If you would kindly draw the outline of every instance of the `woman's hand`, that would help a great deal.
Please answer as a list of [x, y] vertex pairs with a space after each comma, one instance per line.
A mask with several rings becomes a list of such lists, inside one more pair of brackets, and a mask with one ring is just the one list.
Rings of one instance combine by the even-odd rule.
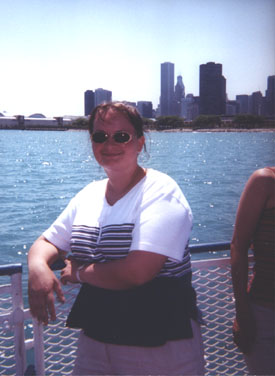
[[56, 293], [58, 300], [63, 303], [65, 300], [61, 286], [60, 282], [55, 275], [47, 265], [41, 265], [35, 270], [29, 271], [29, 279], [28, 286], [29, 302], [30, 308], [32, 315], [45, 325], [47, 325], [49, 318], [52, 320], [56, 320], [55, 304], [55, 300], [54, 293]]
[[28, 284], [29, 303], [31, 312], [33, 316], [46, 325], [48, 324], [48, 319], [54, 320], [56, 319], [55, 304], [54, 305], [55, 300], [54, 293], [56, 293], [57, 297], [60, 302], [64, 302], [65, 300], [60, 282], [53, 272], [50, 268], [51, 264], [60, 257], [61, 253], [56, 247], [42, 236], [40, 236], [33, 244], [29, 251], [28, 258], [29, 279]]
[[255, 340], [256, 334], [256, 330], [254, 318], [250, 312], [247, 312], [245, 316], [241, 317], [235, 318], [233, 325], [233, 338], [234, 342], [238, 347], [243, 354], [248, 354], [250, 351]]
[[67, 282], [75, 283], [79, 283], [80, 282], [77, 277], [76, 274], [77, 270], [79, 266], [79, 263], [78, 263], [72, 259], [66, 259], [65, 262], [66, 266], [62, 269], [61, 273], [61, 277], [60, 279], [62, 284], [66, 286]]

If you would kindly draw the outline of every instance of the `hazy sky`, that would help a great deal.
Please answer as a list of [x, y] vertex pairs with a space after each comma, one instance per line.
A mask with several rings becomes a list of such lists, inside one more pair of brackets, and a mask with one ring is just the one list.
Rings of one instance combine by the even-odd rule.
[[6, 111], [10, 115], [20, 114], [29, 115], [39, 111], [47, 116], [84, 115], [84, 92], [88, 89], [104, 88], [113, 92], [113, 99], [133, 101], [143, 100], [152, 101], [155, 108], [159, 102], [160, 88], [160, 64], [167, 61], [175, 63], [175, 84], [177, 75], [182, 75], [187, 94], [199, 95], [199, 65], [212, 61], [223, 64], [223, 74], [226, 79], [228, 99], [234, 99], [237, 94], [249, 94], [259, 90], [265, 95], [268, 75], [275, 75], [275, 0], [9, 0], [0, 0], [0, 46], [1, 50], [0, 67], [0, 112]]

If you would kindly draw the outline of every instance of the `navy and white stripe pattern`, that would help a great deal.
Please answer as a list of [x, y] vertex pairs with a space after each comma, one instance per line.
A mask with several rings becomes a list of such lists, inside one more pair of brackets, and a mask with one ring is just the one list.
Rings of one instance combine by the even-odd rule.
[[132, 240], [132, 233], [134, 226], [134, 224], [125, 223], [120, 225], [109, 225], [100, 227], [78, 226], [73, 224], [71, 239], [71, 249], [73, 254], [76, 259], [82, 262], [92, 263], [103, 262], [114, 260], [127, 256]]
[[[123, 223], [125, 224], [114, 225], [110, 225], [99, 227], [93, 227], [82, 225], [73, 225], [71, 237], [71, 249], [73, 257], [80, 262], [87, 263], [100, 263], [119, 259], [127, 256], [128, 255], [132, 240], [132, 232], [135, 225], [131, 223]], [[168, 259], [158, 275], [164, 277], [179, 277], [191, 272], [190, 255], [188, 251], [181, 262], [178, 262]]]

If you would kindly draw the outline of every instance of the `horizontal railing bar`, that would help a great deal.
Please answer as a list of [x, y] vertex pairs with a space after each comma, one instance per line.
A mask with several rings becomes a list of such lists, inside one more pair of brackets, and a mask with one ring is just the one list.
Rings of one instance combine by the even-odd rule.
[[[213, 258], [209, 259], [209, 258], [201, 260], [201, 259], [196, 260], [192, 260], [192, 267], [196, 268], [197, 269], [205, 269], [211, 266], [218, 266], [218, 267], [230, 265], [231, 259], [230, 257], [222, 257], [218, 258]], [[251, 254], [249, 254], [248, 257], [248, 261], [252, 263], [254, 262], [254, 256]]]
[[18, 273], [22, 273], [22, 268], [23, 270], [22, 264], [18, 264], [20, 263], [16, 264], [2, 265], [0, 265], [0, 276], [8, 275], [12, 275]]
[[211, 266], [221, 267], [225, 266], [230, 265], [230, 257], [226, 257], [222, 258], [215, 258], [200, 260], [202, 259], [196, 260], [192, 260], [192, 270], [195, 269], [200, 270], [204, 269], [208, 269]]
[[213, 251], [219, 251], [230, 250], [230, 242], [218, 242], [214, 243], [209, 243], [195, 244], [191, 244], [189, 245], [189, 249], [191, 253], [199, 253]]

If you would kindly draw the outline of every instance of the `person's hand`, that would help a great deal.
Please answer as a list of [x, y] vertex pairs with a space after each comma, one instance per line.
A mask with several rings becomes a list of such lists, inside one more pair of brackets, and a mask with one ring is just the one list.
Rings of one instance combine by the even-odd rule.
[[79, 263], [78, 263], [72, 259], [66, 259], [65, 262], [66, 265], [65, 268], [63, 268], [61, 272], [61, 276], [60, 280], [63, 285], [65, 285], [68, 283], [66, 282], [75, 283], [79, 283], [79, 281], [76, 276], [76, 273], [79, 266]]
[[250, 313], [244, 317], [235, 318], [233, 325], [233, 338], [234, 342], [238, 347], [243, 354], [248, 354], [251, 350], [253, 344], [255, 340], [256, 332], [255, 323], [253, 317], [251, 313]]
[[29, 278], [28, 287], [29, 303], [32, 316], [36, 318], [45, 325], [47, 325], [49, 318], [54, 321], [56, 319], [55, 304], [55, 300], [54, 293], [56, 293], [58, 300], [63, 303], [65, 300], [61, 285], [59, 280], [47, 265], [41, 265], [35, 270], [29, 270]]

